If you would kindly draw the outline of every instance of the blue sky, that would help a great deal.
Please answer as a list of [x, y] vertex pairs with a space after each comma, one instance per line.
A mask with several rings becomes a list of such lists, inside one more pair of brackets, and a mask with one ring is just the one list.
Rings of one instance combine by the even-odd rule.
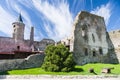
[[55, 40], [58, 41], [63, 38], [69, 36], [70, 36], [73, 23], [76, 16], [80, 11], [84, 10], [94, 14], [100, 15], [100, 16], [104, 17], [106, 25], [107, 31], [110, 31], [120, 29], [120, 0], [0, 0], [0, 36], [12, 37], [12, 23], [15, 22], [18, 17], [19, 13], [21, 13], [23, 20], [26, 26], [25, 29], [25, 39], [29, 39], [30, 31], [31, 26], [34, 26], [35, 30], [35, 40], [39, 41], [40, 40], [44, 38], [50, 38]]

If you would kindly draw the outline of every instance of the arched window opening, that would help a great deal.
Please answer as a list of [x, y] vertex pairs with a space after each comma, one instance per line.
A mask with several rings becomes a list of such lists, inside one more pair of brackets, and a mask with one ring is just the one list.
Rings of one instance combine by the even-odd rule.
[[86, 29], [82, 28], [82, 37], [86, 36], [85, 35], [85, 30]]
[[17, 50], [20, 50], [20, 46], [17, 46]]
[[96, 54], [96, 53], [97, 52], [93, 51], [93, 55], [95, 58]]

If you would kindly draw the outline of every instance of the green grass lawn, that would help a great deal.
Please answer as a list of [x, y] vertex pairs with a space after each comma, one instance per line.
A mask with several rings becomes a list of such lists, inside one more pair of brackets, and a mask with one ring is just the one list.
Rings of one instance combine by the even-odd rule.
[[89, 73], [89, 69], [92, 68], [94, 68], [95, 73], [99, 75], [103, 74], [101, 72], [101, 70], [104, 68], [109, 68], [114, 67], [114, 69], [112, 69], [110, 75], [112, 74], [113, 75], [120, 75], [120, 64], [105, 64], [98, 63], [94, 64], [87, 64], [83, 66], [76, 66], [74, 71], [68, 72], [47, 72], [40, 68], [25, 69], [23, 70], [14, 70], [6, 72], [4, 72], [0, 73], [1, 74], [16, 75], [41, 75], [45, 74], [50, 75], [96, 75], [92, 73]]

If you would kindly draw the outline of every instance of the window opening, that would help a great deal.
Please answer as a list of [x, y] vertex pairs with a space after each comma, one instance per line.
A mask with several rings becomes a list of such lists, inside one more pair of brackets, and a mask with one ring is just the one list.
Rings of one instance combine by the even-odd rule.
[[95, 38], [93, 34], [92, 35], [93, 42], [95, 42]]
[[99, 53], [102, 54], [103, 54], [103, 52], [102, 48], [99, 48]]
[[88, 49], [86, 47], [84, 50], [85, 56], [89, 55], [88, 54]]
[[96, 53], [97, 52], [93, 51], [93, 55], [95, 58], [96, 54]]

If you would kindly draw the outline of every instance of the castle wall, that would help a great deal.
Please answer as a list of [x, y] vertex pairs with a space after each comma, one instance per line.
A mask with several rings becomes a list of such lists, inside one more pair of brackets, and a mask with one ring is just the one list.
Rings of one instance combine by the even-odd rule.
[[0, 59], [4, 59], [19, 58], [25, 58], [29, 55], [33, 54], [39, 51], [42, 51], [42, 53], [45, 49], [47, 45], [51, 44], [55, 44], [54, 40], [48, 39], [44, 39], [40, 41], [34, 41], [34, 27], [31, 27], [30, 38], [30, 40], [24, 40], [24, 33], [25, 23], [24, 25], [22, 18], [20, 13], [18, 18], [17, 21], [16, 21], [12, 23], [13, 27], [13, 34], [12, 38], [6, 37], [0, 37]]
[[2, 60], [0, 62], [0, 72], [9, 71], [7, 70], [21, 69], [32, 68], [36, 67], [40, 67], [42, 65], [45, 55], [43, 54], [33, 54], [24, 59], [16, 59]]
[[115, 48], [115, 52], [118, 58], [120, 64], [120, 30], [115, 30], [117, 31], [113, 31], [109, 32], [110, 38], [112, 42], [113, 43]]
[[[31, 51], [30, 47], [25, 43], [24, 42], [24, 41], [19, 40], [16, 42], [13, 38], [5, 37], [0, 37], [0, 53], [3, 54], [7, 54], [5, 53], [9, 54], [7, 53], [12, 54], [14, 53], [12, 52], [17, 50], [20, 51]], [[18, 48], [19, 46], [19, 50]]]
[[34, 41], [33, 46], [34, 44], [35, 50], [40, 51], [44, 51], [47, 46], [51, 44], [55, 44], [55, 41], [51, 39], [44, 39], [40, 41], [41, 42]]
[[[114, 47], [110, 41], [107, 39], [110, 39], [106, 37], [108, 37], [105, 26], [104, 19], [102, 17], [88, 13], [89, 12], [81, 12], [76, 18], [73, 28], [73, 49], [75, 62], [80, 65], [92, 62], [96, 62], [111, 63], [117, 63], [117, 59], [115, 54], [114, 53]], [[113, 56], [115, 57], [112, 57]]]

